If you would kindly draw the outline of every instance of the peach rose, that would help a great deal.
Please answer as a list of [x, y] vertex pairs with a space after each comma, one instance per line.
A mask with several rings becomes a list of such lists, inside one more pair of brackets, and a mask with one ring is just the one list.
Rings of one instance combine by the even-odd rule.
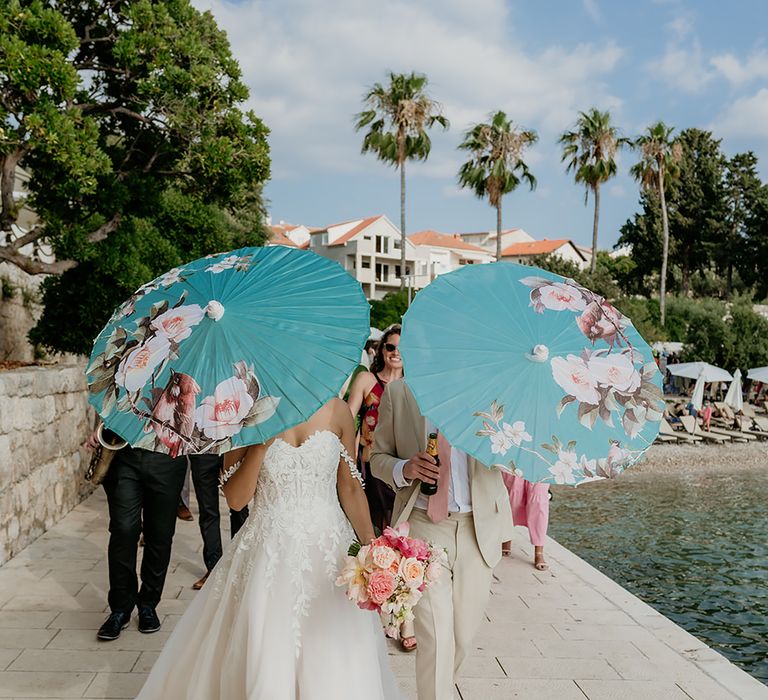
[[377, 570], [372, 573], [369, 578], [367, 588], [367, 592], [369, 597], [373, 603], [380, 605], [388, 599], [394, 591], [396, 586], [396, 581], [394, 575], [388, 571]]
[[396, 554], [391, 548], [387, 547], [376, 546], [371, 548], [371, 555], [373, 563], [380, 569], [389, 569], [398, 558]]
[[416, 588], [422, 584], [425, 571], [424, 566], [421, 562], [414, 558], [409, 558], [401, 561], [400, 572], [406, 584], [411, 588]]

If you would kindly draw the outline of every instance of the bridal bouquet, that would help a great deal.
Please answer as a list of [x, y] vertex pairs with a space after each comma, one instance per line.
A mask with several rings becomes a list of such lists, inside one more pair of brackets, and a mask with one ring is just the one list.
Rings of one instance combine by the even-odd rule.
[[401, 623], [413, 620], [413, 609], [427, 588], [435, 582], [447, 564], [447, 556], [444, 549], [435, 547], [423, 540], [409, 537], [409, 524], [406, 522], [395, 528], [387, 527], [381, 536], [365, 546], [356, 541], [350, 546], [345, 564], [335, 584], [346, 587], [346, 596], [361, 608], [378, 612], [387, 636], [397, 639]]

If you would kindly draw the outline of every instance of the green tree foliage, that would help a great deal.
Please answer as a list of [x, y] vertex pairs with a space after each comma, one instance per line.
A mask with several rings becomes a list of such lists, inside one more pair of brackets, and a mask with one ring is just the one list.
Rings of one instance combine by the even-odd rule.
[[380, 329], [384, 329], [390, 325], [402, 322], [402, 318], [408, 308], [408, 292], [403, 290], [398, 290], [400, 291], [387, 293], [381, 300], [374, 300], [370, 302], [371, 308], [371, 312], [370, 321], [372, 326]]
[[[427, 90], [428, 80], [426, 75], [413, 72], [409, 74], [390, 73], [388, 86], [377, 83], [363, 97], [366, 109], [355, 116], [355, 127], [358, 131], [368, 129], [363, 138], [362, 153], [373, 152], [379, 160], [394, 166], [400, 173], [400, 220], [401, 242], [401, 270], [406, 271], [406, 186], [405, 167], [408, 160], [426, 160], [431, 150], [431, 140], [427, 131], [436, 125], [448, 128], [450, 122], [442, 115], [440, 104], [429, 97]], [[406, 278], [401, 275], [401, 290], [405, 290]]]
[[523, 155], [526, 148], [537, 141], [538, 137], [535, 131], [516, 128], [502, 110], [492, 114], [488, 123], [478, 123], [468, 130], [463, 141], [458, 148], [469, 152], [469, 158], [460, 168], [458, 178], [461, 187], [468, 187], [481, 199], [488, 198], [490, 205], [497, 210], [496, 261], [501, 260], [502, 244], [502, 197], [516, 189], [525, 180], [532, 191], [536, 185], [536, 180], [523, 160]]
[[30, 340], [50, 350], [86, 354], [90, 352], [93, 340], [106, 323], [113, 309], [128, 298], [139, 286], [167, 270], [214, 251], [220, 251], [248, 245], [260, 245], [264, 239], [260, 224], [249, 227], [241, 223], [248, 220], [248, 213], [244, 214], [237, 226], [233, 226], [229, 214], [213, 204], [207, 204], [177, 190], [167, 190], [155, 199], [156, 210], [145, 216], [127, 216], [117, 231], [99, 245], [99, 257], [88, 259], [59, 275], [47, 277], [43, 283], [43, 315], [30, 334]]
[[[171, 189], [202, 204], [234, 209], [269, 177], [268, 130], [253, 113], [240, 110], [248, 94], [224, 33], [218, 29], [211, 14], [198, 12], [187, 0], [141, 0], [104, 3], [93, 0], [56, 4], [35, 0], [8, 0], [0, 5], [0, 257], [31, 273], [61, 273], [104, 256], [101, 246], [124, 225], [130, 237], [142, 228], [128, 219], [147, 220], [165, 205], [160, 200]], [[20, 232], [15, 226], [20, 206], [13, 196], [14, 175], [19, 165], [31, 172], [29, 204], [42, 221], [30, 231]], [[53, 263], [26, 252], [29, 243], [50, 243], [57, 258]]]
[[600, 186], [616, 175], [617, 167], [615, 158], [618, 150], [629, 143], [628, 139], [619, 136], [618, 129], [612, 124], [609, 111], [602, 112], [594, 107], [587, 112], [580, 112], [574, 130], [563, 132], [558, 141], [563, 147], [561, 160], [567, 163], [565, 171], [573, 171], [576, 183], [585, 185], [585, 205], [590, 190], [594, 199], [594, 213], [590, 272], [595, 275], [597, 262], [599, 216], [600, 210]]
[[681, 149], [680, 174], [670, 185], [670, 235], [674, 241], [672, 253], [673, 259], [681, 274], [682, 293], [687, 294], [691, 289], [691, 277], [696, 272], [701, 272], [708, 267], [713, 248], [719, 248], [726, 232], [725, 159], [720, 149], [720, 141], [713, 138], [711, 132], [694, 129], [685, 129], [680, 133], [679, 142]]

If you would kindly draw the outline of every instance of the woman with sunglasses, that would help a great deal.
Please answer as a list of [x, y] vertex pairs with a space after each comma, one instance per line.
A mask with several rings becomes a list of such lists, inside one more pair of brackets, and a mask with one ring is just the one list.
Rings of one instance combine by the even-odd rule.
[[[369, 372], [360, 372], [353, 381], [347, 401], [353, 415], [359, 418], [359, 438], [358, 465], [365, 481], [365, 492], [368, 500], [371, 518], [375, 527], [381, 531], [390, 524], [395, 495], [387, 484], [373, 476], [370, 470], [369, 458], [375, 429], [378, 421], [378, 410], [381, 397], [387, 384], [404, 376], [402, 360], [398, 348], [400, 340], [401, 328], [400, 324], [395, 324], [386, 329], [378, 344]], [[416, 641], [412, 631], [412, 623], [401, 627], [401, 645], [404, 650], [411, 651], [416, 648]]]

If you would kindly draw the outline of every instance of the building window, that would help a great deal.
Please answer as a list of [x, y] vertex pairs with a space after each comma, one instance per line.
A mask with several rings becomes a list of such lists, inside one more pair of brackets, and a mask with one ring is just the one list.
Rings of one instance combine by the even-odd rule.
[[377, 282], [382, 282], [387, 280], [389, 276], [389, 265], [377, 263], [375, 269], [375, 278]]
[[395, 265], [395, 277], [399, 279], [401, 275], [401, 266], [399, 265]]
[[347, 256], [347, 269], [350, 270], [355, 270], [356, 266], [356, 260], [354, 256]]
[[401, 248], [401, 239], [397, 238], [393, 240], [393, 249], [398, 250], [402, 249]]
[[328, 243], [328, 235], [327, 233], [323, 233], [322, 236], [321, 244], [323, 245], [327, 245]]
[[362, 258], [361, 259], [361, 268], [364, 269], [370, 269], [371, 266], [370, 257], [364, 257]]

